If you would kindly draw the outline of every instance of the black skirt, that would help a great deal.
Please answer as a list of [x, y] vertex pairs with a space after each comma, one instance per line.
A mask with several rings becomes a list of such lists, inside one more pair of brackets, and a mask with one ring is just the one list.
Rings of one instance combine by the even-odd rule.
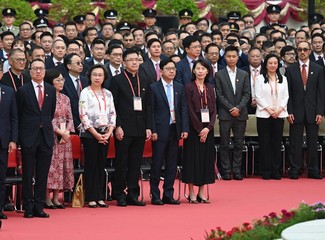
[[186, 183], [191, 183], [197, 186], [201, 186], [206, 184], [210, 184], [215, 182], [215, 156], [214, 137], [214, 133], [213, 128], [209, 133], [205, 143], [201, 143], [197, 132], [194, 128], [190, 127], [190, 132], [188, 138], [184, 141], [183, 168], [183, 174], [182, 181]]

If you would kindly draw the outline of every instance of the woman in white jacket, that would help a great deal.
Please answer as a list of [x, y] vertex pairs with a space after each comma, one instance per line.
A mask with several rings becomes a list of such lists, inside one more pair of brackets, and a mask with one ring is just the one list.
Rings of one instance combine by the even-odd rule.
[[265, 57], [264, 62], [262, 66], [261, 75], [258, 76], [255, 83], [255, 91], [257, 107], [256, 113], [257, 121], [257, 128], [260, 146], [260, 173], [263, 179], [267, 180], [270, 179], [281, 179], [281, 175], [280, 172], [282, 160], [281, 155], [281, 144], [283, 133], [284, 120], [288, 115], [287, 106], [289, 95], [287, 81], [286, 77], [280, 74], [279, 70], [280, 66], [280, 60], [275, 54], [270, 54]]

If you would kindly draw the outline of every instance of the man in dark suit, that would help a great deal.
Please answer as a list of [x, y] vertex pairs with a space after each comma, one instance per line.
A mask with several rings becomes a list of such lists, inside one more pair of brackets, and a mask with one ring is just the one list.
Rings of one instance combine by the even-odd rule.
[[220, 54], [219, 48], [216, 43], [211, 43], [207, 45], [205, 49], [205, 54], [207, 61], [208, 59], [211, 65], [211, 68], [209, 82], [211, 85], [215, 86], [215, 77], [217, 72], [225, 68], [225, 66], [218, 63]]
[[0, 50], [0, 61], [4, 62], [4, 61], [8, 59], [9, 55], [10, 50], [11, 52], [11, 48], [12, 42], [13, 42], [15, 37], [13, 32], [7, 31], [6, 32], [2, 32], [0, 35], [0, 37], [2, 44], [2, 50]]
[[150, 54], [150, 58], [140, 65], [139, 72], [142, 75], [151, 82], [155, 82], [160, 79], [160, 71], [159, 64], [161, 60], [161, 43], [159, 39], [157, 39], [153, 38], [148, 41], [147, 45], [148, 51]]
[[289, 115], [288, 120], [290, 124], [289, 140], [290, 142], [289, 156], [290, 166], [289, 177], [292, 179], [298, 179], [298, 173], [303, 165], [302, 152], [303, 135], [304, 127], [306, 128], [307, 146], [307, 156], [308, 178], [318, 179], [322, 178], [319, 165], [317, 150], [317, 144], [319, 125], [321, 123], [324, 113], [324, 70], [317, 64], [309, 60], [309, 56], [312, 48], [308, 42], [301, 42], [297, 44], [298, 58], [298, 62], [291, 64], [286, 70], [286, 76], [288, 80], [289, 95], [288, 106], [288, 111]]
[[107, 89], [109, 89], [111, 83], [112, 77], [121, 73], [122, 71], [123, 73], [124, 68], [122, 64], [122, 59], [123, 49], [120, 45], [114, 44], [110, 46], [109, 45], [107, 52], [108, 55], [110, 60], [109, 62], [105, 64], [106, 70], [107, 68], [108, 75], [107, 79], [104, 82], [104, 87]]
[[105, 65], [107, 62], [107, 60], [104, 60], [105, 54], [105, 43], [103, 39], [99, 38], [95, 38], [91, 44], [91, 51], [92, 57], [86, 60], [85, 62], [89, 67], [89, 68], [96, 64], [101, 64]]
[[[161, 60], [160, 65], [161, 79], [151, 85], [152, 101], [152, 146], [153, 150], [151, 170], [150, 173], [150, 187], [152, 196], [151, 203], [154, 205], [173, 204], [179, 204], [181, 203], [173, 198], [174, 189], [173, 187], [176, 174], [178, 155], [178, 142], [179, 138], [186, 139], [189, 131], [189, 126], [184, 87], [180, 83], [172, 81], [176, 74], [176, 68], [175, 63], [171, 60]], [[159, 186], [161, 167], [165, 158], [164, 186], [163, 199], [161, 201]]]
[[[325, 58], [324, 57], [321, 59], [317, 60], [316, 63], [317, 63], [321, 66], [324, 67], [324, 72], [325, 70]], [[324, 41], [322, 49], [323, 53], [323, 56], [325, 55], [325, 43]]]
[[52, 56], [47, 58], [46, 57], [45, 65], [46, 69], [50, 69], [56, 67], [60, 68], [63, 63], [63, 59], [66, 53], [66, 45], [64, 41], [62, 39], [58, 38], [53, 42], [52, 51]]
[[17, 147], [16, 144], [18, 140], [18, 119], [17, 108], [14, 90], [7, 86], [0, 84], [0, 137], [0, 219], [7, 219], [7, 216], [2, 212], [5, 202], [6, 191], [5, 184], [6, 173], [8, 161], [8, 153], [15, 151]]
[[79, 99], [80, 93], [82, 89], [88, 86], [88, 82], [86, 78], [81, 75], [83, 68], [82, 60], [77, 54], [73, 53], [65, 56], [64, 61], [64, 65], [67, 71], [67, 75], [64, 75], [65, 83], [63, 88], [62, 93], [68, 96], [70, 100], [71, 107], [75, 129], [78, 133], [78, 126], [80, 125], [79, 110]]
[[[138, 181], [140, 176], [140, 165], [142, 158], [145, 140], [149, 140], [151, 136], [151, 119], [149, 86], [150, 82], [138, 74], [139, 64], [139, 60], [138, 51], [131, 49], [126, 49], [123, 54], [123, 60], [125, 68], [124, 72], [118, 75], [113, 77], [110, 89], [113, 95], [115, 107], [117, 115], [115, 132], [114, 136], [115, 138], [116, 158], [114, 164], [116, 177], [113, 182], [113, 196], [117, 201], [117, 205], [124, 207], [128, 205], [145, 206], [144, 202], [138, 201], [139, 189]], [[124, 190], [127, 188], [127, 196]]]
[[315, 62], [318, 60], [322, 60], [324, 57], [322, 49], [323, 47], [324, 42], [324, 38], [322, 34], [320, 33], [316, 33], [311, 36], [311, 45], [313, 50], [310, 54], [309, 57], [310, 61]]
[[[17, 96], [17, 101], [19, 120], [19, 134], [20, 132], [19, 142], [21, 146], [22, 156], [23, 188], [23, 202], [25, 211], [24, 216], [26, 218], [39, 217], [48, 219], [49, 215], [43, 211], [46, 191], [48, 173], [51, 161], [54, 142], [54, 133], [52, 123], [56, 105], [56, 92], [54, 87], [48, 84], [43, 81], [45, 74], [45, 65], [42, 60], [36, 59], [30, 65], [32, 81], [18, 89]], [[35, 173], [34, 195], [33, 192], [33, 177]]]
[[194, 36], [187, 36], [183, 41], [183, 45], [186, 53], [186, 57], [184, 57], [181, 61], [176, 64], [177, 70], [175, 80], [176, 81], [183, 84], [184, 86], [188, 83], [191, 82], [192, 73], [192, 69], [195, 62], [199, 57], [201, 53], [201, 46], [198, 38]]
[[230, 131], [232, 130], [234, 136], [233, 165], [232, 163], [233, 175], [234, 180], [242, 180], [241, 171], [242, 153], [242, 149], [246, 124], [248, 117], [247, 106], [250, 96], [250, 87], [248, 73], [237, 68], [236, 65], [239, 57], [237, 48], [233, 46], [228, 46], [225, 50], [225, 58], [227, 65], [226, 69], [219, 71], [216, 75], [216, 88], [218, 108], [218, 115], [220, 130], [220, 154], [223, 179], [227, 181], [231, 179], [230, 175], [231, 167], [229, 155]]

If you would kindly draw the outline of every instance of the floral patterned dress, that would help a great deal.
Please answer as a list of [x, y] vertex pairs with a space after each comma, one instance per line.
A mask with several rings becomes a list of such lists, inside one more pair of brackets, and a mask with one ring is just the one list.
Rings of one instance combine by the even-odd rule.
[[[47, 189], [64, 190], [68, 190], [73, 188], [74, 184], [73, 164], [72, 149], [72, 145], [70, 140], [64, 144], [60, 144], [58, 137], [55, 133], [55, 144], [53, 148], [53, 152], [51, 164], [48, 176]], [[65, 95], [60, 92], [57, 96], [55, 116], [52, 122], [54, 130], [54, 132], [65, 124], [66, 129], [71, 132], [75, 131], [74, 129], [73, 120], [70, 102], [69, 98]]]

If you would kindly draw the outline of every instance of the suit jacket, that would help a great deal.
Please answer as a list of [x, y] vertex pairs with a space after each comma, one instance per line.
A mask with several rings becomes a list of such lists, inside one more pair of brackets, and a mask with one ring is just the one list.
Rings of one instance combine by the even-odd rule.
[[140, 74], [145, 78], [152, 83], [156, 82], [157, 80], [157, 76], [155, 67], [152, 61], [149, 58], [149, 60], [141, 64], [139, 68], [139, 74]]
[[178, 82], [184, 85], [184, 86], [191, 82], [192, 73], [189, 62], [188, 63], [187, 57], [184, 57], [183, 59], [176, 64], [177, 72], [176, 70], [176, 75], [174, 81]]
[[315, 123], [316, 115], [324, 115], [324, 70], [317, 64], [313, 62], [309, 61], [308, 79], [307, 80], [306, 90], [304, 89], [299, 62], [294, 63], [287, 67], [286, 71], [286, 75], [288, 82], [289, 94], [288, 109], [288, 113], [293, 114], [295, 119], [295, 123], [303, 123], [305, 120], [305, 115], [308, 123]]
[[[94, 66], [94, 60], [92, 56], [90, 59], [89, 57], [86, 61], [85, 59], [85, 64], [83, 64], [88, 66], [88, 69], [93, 66]], [[106, 60], [104, 60], [104, 65], [108, 63], [108, 61]]]
[[228, 111], [234, 107], [239, 108], [240, 114], [237, 118], [239, 120], [247, 120], [248, 118], [247, 104], [250, 98], [250, 85], [249, 80], [248, 73], [238, 68], [237, 67], [236, 80], [236, 94], [234, 94], [234, 90], [232, 86], [231, 81], [227, 69], [224, 69], [216, 73], [216, 89], [218, 108], [218, 119], [223, 120], [230, 120], [234, 118]]
[[52, 122], [54, 115], [56, 104], [56, 91], [54, 87], [44, 82], [44, 100], [43, 105], [41, 110], [39, 107], [38, 102], [33, 86], [32, 82], [31, 82], [19, 88], [17, 92], [17, 102], [19, 121], [19, 140], [20, 144], [24, 147], [32, 147], [34, 144], [41, 128], [43, 129], [43, 132], [46, 143], [50, 149], [54, 144], [54, 134], [53, 129]]
[[3, 148], [8, 148], [9, 142], [18, 142], [18, 117], [16, 101], [15, 94], [14, 90], [7, 86], [0, 84], [0, 140], [0, 146]]
[[[75, 129], [77, 130], [77, 128], [80, 124], [81, 122], [79, 116], [79, 97], [77, 91], [73, 82], [69, 74], [68, 74], [64, 76], [65, 80], [65, 83], [62, 91], [61, 92], [67, 96], [69, 97], [70, 101], [73, 118], [74, 124]], [[82, 89], [88, 86], [88, 80], [84, 77], [81, 75], [80, 74], [80, 79], [82, 87]]]
[[[316, 60], [313, 50], [309, 56], [309, 60], [313, 62], [316, 62], [320, 59], [317, 59]], [[320, 60], [322, 60], [321, 58]]]
[[53, 60], [53, 56], [46, 58], [45, 63], [45, 67], [48, 71], [48, 69], [56, 68], [60, 69], [65, 68], [63, 62], [63, 60], [61, 61], [62, 63], [57, 66], [56, 65]]
[[8, 58], [5, 57], [4, 54], [3, 50], [0, 50], [0, 60], [1, 62], [5, 62]]
[[[106, 80], [104, 82], [104, 88], [109, 89], [110, 87], [110, 86], [113, 76], [115, 76], [115, 72], [114, 74], [111, 72], [109, 60], [105, 65], [105, 67], [107, 70], [108, 76]], [[124, 70], [123, 64], [122, 67], [120, 68], [120, 72], [121, 74]]]
[[[323, 67], [325, 67], [324, 60], [325, 59], [319, 59], [321, 60], [317, 60], [316, 63]], [[325, 72], [325, 69], [324, 70]]]
[[[266, 83], [264, 82], [265, 80], [263, 75], [259, 75], [256, 79], [255, 84], [255, 91], [257, 106], [256, 113], [256, 117], [264, 118], [268, 118], [270, 117], [270, 113], [266, 110], [266, 108], [272, 106], [273, 102], [273, 98], [271, 94], [271, 87], [270, 83]], [[280, 118], [284, 118], [288, 116], [287, 107], [288, 100], [289, 96], [288, 89], [287, 80], [285, 76], [283, 76], [283, 82], [281, 83], [277, 83], [277, 97], [278, 101], [277, 103], [277, 107], [281, 107], [284, 109], [279, 115]]]
[[[30, 82], [31, 81], [30, 77], [27, 76], [22, 74], [20, 75], [23, 77], [23, 81], [20, 79], [18, 79], [17, 75], [15, 75], [9, 68], [8, 72], [4, 73], [4, 74], [1, 80], [1, 84], [8, 86], [12, 88], [13, 88], [16, 92], [18, 88], [25, 84]], [[15, 84], [15, 87], [13, 84], [11, 77], [9, 73], [10, 70], [13, 80]]]
[[[117, 116], [116, 123], [116, 127], [121, 126], [124, 132], [125, 136], [139, 137], [143, 137], [146, 133], [146, 129], [151, 129], [151, 107], [150, 82], [144, 78], [139, 75], [140, 83], [140, 95], [142, 103], [142, 111], [134, 111], [133, 102], [133, 94], [127, 78], [124, 73], [126, 73], [132, 81], [130, 73], [125, 70], [120, 74], [113, 77], [110, 88], [114, 98], [114, 103], [116, 111]], [[138, 97], [137, 87], [133, 84], [135, 92]]]
[[[169, 127], [170, 119], [170, 109], [168, 101], [164, 87], [161, 80], [150, 85], [151, 90], [152, 108], [152, 133], [158, 133], [158, 140], [164, 141], [168, 140]], [[174, 107], [176, 123], [176, 127], [177, 137], [180, 138], [182, 132], [189, 132], [189, 125], [185, 93], [184, 88], [181, 84], [177, 82], [173, 82]]]

